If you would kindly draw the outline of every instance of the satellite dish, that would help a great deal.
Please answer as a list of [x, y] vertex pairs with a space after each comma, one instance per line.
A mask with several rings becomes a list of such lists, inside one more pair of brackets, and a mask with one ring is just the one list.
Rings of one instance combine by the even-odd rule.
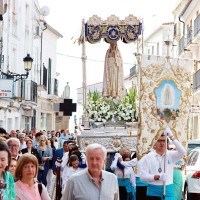
[[40, 10], [41, 15], [43, 16], [47, 16], [49, 13], [49, 8], [47, 6], [43, 6]]

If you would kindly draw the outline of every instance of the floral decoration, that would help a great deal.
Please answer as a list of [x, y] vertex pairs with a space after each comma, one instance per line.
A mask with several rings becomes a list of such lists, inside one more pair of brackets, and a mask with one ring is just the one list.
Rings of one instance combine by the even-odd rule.
[[137, 105], [136, 107], [137, 96], [136, 89], [129, 89], [129, 93], [124, 97], [121, 99], [117, 99], [109, 97], [110, 98], [104, 97], [102, 97], [97, 91], [91, 92], [88, 93], [88, 103], [86, 107], [86, 110], [90, 121], [93, 122], [102, 122], [104, 123], [113, 119], [117, 121], [123, 121], [128, 122], [137, 121]]

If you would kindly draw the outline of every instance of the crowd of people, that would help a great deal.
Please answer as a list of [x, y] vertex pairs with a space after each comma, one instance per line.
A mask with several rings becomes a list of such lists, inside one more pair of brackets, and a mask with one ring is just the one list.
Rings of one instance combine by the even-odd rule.
[[[180, 192], [177, 188], [175, 184], [176, 171], [185, 152], [185, 150], [179, 141], [175, 139], [171, 130], [168, 126], [161, 136], [160, 136], [150, 152], [138, 161], [136, 157], [127, 147], [123, 147], [119, 152], [115, 153], [110, 167], [111, 172], [105, 171], [105, 165], [107, 158], [107, 150], [100, 144], [94, 143], [87, 146], [85, 152], [81, 152], [76, 142], [76, 139], [71, 136], [68, 130], [54, 131], [43, 131], [37, 132], [34, 128], [28, 135], [25, 130], [21, 132], [13, 130], [8, 134], [3, 128], [0, 128], [0, 200], [28, 200], [49, 200], [52, 187], [52, 177], [57, 175], [60, 185], [60, 198], [63, 200], [87, 199], [88, 200], [146, 200], [160, 200], [164, 198], [167, 200], [181, 200]], [[167, 149], [169, 138], [173, 144], [173, 150]]]

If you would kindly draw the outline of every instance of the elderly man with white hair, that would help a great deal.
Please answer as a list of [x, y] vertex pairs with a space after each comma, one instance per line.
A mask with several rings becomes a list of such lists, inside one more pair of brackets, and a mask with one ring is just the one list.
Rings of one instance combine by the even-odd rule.
[[23, 149], [27, 148], [27, 147], [25, 139], [25, 133], [19, 133], [18, 136], [20, 143], [20, 151]]
[[16, 158], [14, 159], [18, 160], [20, 156], [20, 143], [19, 139], [12, 137], [13, 138], [9, 138], [7, 141], [7, 144], [9, 149], [11, 153], [11, 157]]
[[86, 149], [86, 156], [88, 167], [88, 168], [80, 172], [78, 172], [72, 175], [67, 181], [65, 189], [63, 193], [62, 200], [73, 200], [77, 199], [84, 200], [84, 199], [91, 200], [100, 200], [98, 199], [107, 200], [119, 200], [119, 195], [117, 177], [112, 173], [103, 170], [106, 162], [106, 157], [107, 153], [106, 149], [102, 145], [95, 143], [91, 144], [89, 144]]

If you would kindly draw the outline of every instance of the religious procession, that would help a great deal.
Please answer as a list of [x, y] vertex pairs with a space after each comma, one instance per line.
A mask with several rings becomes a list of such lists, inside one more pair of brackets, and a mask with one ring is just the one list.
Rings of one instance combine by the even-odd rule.
[[[91, 16], [88, 20], [82, 19], [81, 30], [77, 42], [82, 48], [81, 60], [82, 64], [82, 87], [77, 90], [81, 100], [74, 104], [70, 97], [68, 82], [60, 98], [57, 89], [56, 70], [53, 70], [57, 39], [63, 36], [45, 21], [45, 17], [50, 13], [46, 6], [40, 8], [39, 2], [35, 0], [33, 5], [27, 0], [19, 5], [13, 1], [0, 1], [1, 44], [0, 56], [5, 55], [5, 65], [0, 63], [0, 200], [166, 200], [200, 200], [200, 142], [198, 138], [198, 110], [199, 96], [194, 91], [200, 86], [199, 66], [198, 55], [188, 57], [180, 52], [178, 57], [171, 53], [175, 46], [176, 35], [172, 32], [178, 25], [184, 29], [182, 35], [189, 26], [185, 26], [188, 19], [185, 13], [194, 7], [200, 9], [200, 3], [195, 0], [186, 2], [182, 0], [174, 13], [179, 13], [174, 17], [178, 20], [176, 24], [172, 23], [163, 24], [149, 38], [154, 38], [144, 40], [144, 20], [131, 14], [122, 19], [113, 14], [104, 19], [96, 15]], [[104, 54], [102, 83], [93, 86], [87, 85], [86, 72], [87, 61], [86, 44], [93, 45], [102, 42], [109, 46]], [[26, 74], [17, 74], [21, 71], [12, 72], [9, 63], [9, 56], [16, 51], [15, 47], [22, 47], [14, 40], [8, 39], [13, 33], [20, 42], [20, 35], [17, 30], [24, 29], [24, 44], [27, 55], [23, 60]], [[121, 50], [121, 45], [135, 44], [133, 74], [127, 77], [124, 74], [124, 62]], [[24, 23], [17, 23], [17, 16], [25, 12], [28, 17], [31, 11], [34, 23], [27, 22], [28, 18], [24, 19]], [[200, 20], [198, 9], [197, 15], [194, 21], [189, 20], [189, 24], [193, 23], [196, 28], [196, 38], [200, 29], [197, 25]], [[73, 131], [70, 130], [70, 119], [74, 116]], [[181, 43], [177, 51], [185, 51], [186, 47]], [[31, 31], [36, 28], [32, 39], [28, 42]], [[187, 51], [193, 51], [194, 46], [187, 46]], [[34, 59], [30, 58], [29, 51], [34, 55]], [[157, 36], [162, 29], [162, 38]], [[73, 114], [79, 114], [79, 121]], [[150, 49], [147, 44], [155, 44]], [[157, 48], [156, 55], [153, 47]], [[11, 60], [18, 56], [14, 55]], [[147, 48], [145, 53], [145, 44]]]

